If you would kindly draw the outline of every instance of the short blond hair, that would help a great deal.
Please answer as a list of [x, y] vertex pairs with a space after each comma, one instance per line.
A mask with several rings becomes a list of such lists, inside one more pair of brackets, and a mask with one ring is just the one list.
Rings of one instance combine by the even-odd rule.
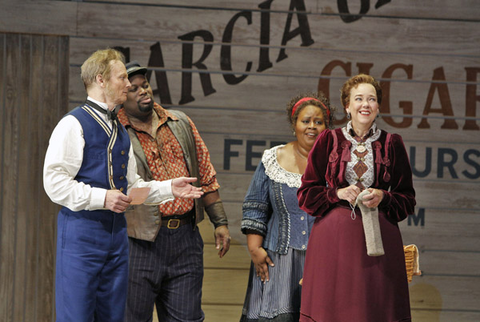
[[110, 78], [112, 62], [118, 60], [125, 64], [125, 58], [123, 54], [115, 49], [108, 48], [103, 50], [98, 50], [91, 55], [81, 66], [81, 78], [83, 82], [86, 90], [95, 82], [96, 76], [100, 74], [106, 81]]

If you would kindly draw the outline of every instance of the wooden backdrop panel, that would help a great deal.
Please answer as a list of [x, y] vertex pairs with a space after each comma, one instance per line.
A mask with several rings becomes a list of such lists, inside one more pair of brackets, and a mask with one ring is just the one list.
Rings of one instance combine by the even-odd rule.
[[0, 92], [4, 93], [0, 106], [2, 118], [1, 126], [2, 158], [0, 171], [3, 175], [0, 184], [1, 206], [0, 218], [1, 222], [0, 275], [0, 320], [7, 322], [26, 321], [54, 321], [53, 306], [54, 280], [55, 224], [58, 208], [50, 202], [43, 189], [42, 173], [44, 156], [50, 134], [60, 117], [67, 111], [68, 101], [68, 37], [38, 36], [16, 34], [0, 33], [2, 48], [0, 59], [1, 72]]
[[[478, 259], [466, 260], [472, 252], [479, 252], [476, 244], [479, 208], [474, 187], [478, 187], [478, 181], [462, 177], [462, 171], [468, 171], [478, 178], [478, 156], [473, 154], [474, 162], [466, 161], [463, 157], [467, 151], [479, 149], [479, 139], [463, 131], [443, 128], [449, 103], [452, 109], [454, 121], [459, 130], [465, 123], [467, 99], [465, 92], [470, 84], [466, 74], [466, 68], [478, 66], [478, 34], [471, 30], [472, 21], [465, 21], [461, 24], [447, 20], [465, 16], [458, 11], [447, 18], [443, 16], [447, 21], [426, 19], [420, 22], [401, 18], [408, 8], [391, 5], [388, 16], [377, 17], [346, 26], [336, 17], [309, 15], [309, 22], [315, 43], [307, 47], [300, 47], [299, 36], [284, 47], [279, 47], [287, 14], [283, 12], [271, 12], [271, 29], [268, 51], [273, 67], [258, 73], [260, 48], [254, 46], [259, 43], [260, 29], [259, 13], [252, 13], [252, 24], [239, 20], [235, 26], [232, 44], [232, 74], [248, 76], [241, 83], [233, 86], [225, 83], [224, 75], [231, 72], [220, 69], [223, 29], [234, 13], [230, 11], [198, 10], [199, 17], [181, 25], [164, 17], [179, 17], [191, 8], [151, 6], [145, 20], [146, 27], [141, 40], [134, 40], [135, 20], [129, 25], [122, 39], [115, 38], [106, 25], [106, 38], [101, 41], [110, 46], [128, 47], [130, 58], [147, 65], [152, 56], [151, 48], [156, 45], [161, 47], [164, 66], [151, 68], [166, 74], [172, 101], [165, 106], [183, 110], [193, 119], [208, 146], [222, 186], [221, 193], [229, 216], [233, 239], [241, 241], [246, 239], [238, 230], [241, 219], [241, 204], [252, 175], [251, 167], [256, 165], [263, 150], [275, 142], [287, 142], [293, 138], [285, 116], [285, 104], [297, 91], [317, 88], [322, 80], [329, 80], [329, 95], [334, 105], [340, 107], [338, 91], [346, 76], [366, 69], [379, 78], [390, 82], [391, 91], [387, 97], [391, 110], [378, 120], [380, 127], [402, 135], [409, 153], [414, 149], [417, 156], [413, 165], [419, 173], [428, 166], [430, 170], [415, 182], [418, 195], [418, 207], [414, 218], [401, 224], [407, 241], [419, 244], [422, 254], [425, 276], [443, 276], [454, 285], [459, 285], [454, 276], [467, 276], [473, 284], [477, 279]], [[203, 94], [198, 70], [193, 69], [191, 94], [195, 100], [185, 105], [180, 104], [184, 76], [191, 71], [183, 68], [181, 55], [185, 48], [178, 36], [200, 29], [207, 29], [213, 35], [212, 50], [204, 62], [215, 92], [209, 95]], [[82, 31], [87, 37], [72, 40], [72, 71], [80, 65], [85, 57], [101, 43], [89, 34], [88, 18]], [[402, 122], [404, 111], [400, 106], [406, 101], [411, 102], [412, 110], [406, 117], [412, 120], [408, 128], [397, 128], [382, 118], [392, 116], [395, 123]], [[459, 34], [467, 34], [473, 42], [451, 50], [443, 44], [453, 44], [460, 40], [447, 30], [457, 29]], [[198, 60], [205, 46], [201, 38], [196, 38], [192, 47], [194, 61]], [[459, 158], [450, 168], [445, 155], [442, 164], [439, 160], [441, 151], [454, 152]], [[222, 285], [208, 282], [206, 288], [222, 294]], [[83, 99], [80, 85], [78, 93], [71, 91], [72, 104]], [[117, 16], [127, 15], [130, 7], [115, 8]], [[445, 98], [439, 95], [446, 90], [449, 95], [446, 110], [438, 111], [439, 106], [445, 107]], [[443, 258], [449, 263], [438, 269], [439, 254], [449, 254]], [[283, 48], [289, 57], [279, 62], [274, 62]], [[425, 46], [425, 35], [441, 41]], [[464, 270], [454, 270], [456, 260], [462, 261]], [[442, 291], [449, 302], [454, 298], [443, 286]], [[160, 86], [152, 73], [151, 82], [154, 90]], [[228, 157], [226, 149], [227, 144], [236, 155]], [[447, 214], [437, 215], [438, 209], [450, 209]], [[331, 71], [325, 71], [338, 61], [342, 63]], [[394, 65], [398, 69], [390, 75], [385, 74]], [[92, 7], [85, 11], [85, 17], [98, 8]], [[371, 34], [383, 41], [368, 41]], [[433, 315], [443, 307], [430, 307]], [[251, 71], [245, 72], [247, 62], [252, 62]], [[218, 23], [212, 28], [212, 13]], [[428, 13], [415, 11], [410, 17]], [[428, 150], [432, 150], [432, 158], [425, 157]], [[453, 178], [452, 168], [460, 178]], [[461, 216], [465, 209], [471, 216]], [[422, 122], [427, 124], [427, 128], [419, 128]], [[344, 117], [339, 107], [338, 117]], [[451, 217], [462, 221], [449, 221]], [[446, 85], [437, 88], [437, 83]], [[206, 260], [214, 260], [209, 255]]]
[[[166, 107], [182, 110], [192, 118], [209, 148], [218, 177], [234, 243], [230, 252], [224, 259], [217, 259], [210, 223], [202, 223], [202, 234], [205, 240], [205, 276], [204, 299], [207, 321], [237, 321], [240, 314], [250, 261], [245, 246], [245, 236], [240, 233], [241, 205], [255, 168], [265, 148], [294, 139], [285, 115], [286, 102], [298, 92], [319, 89], [326, 92], [337, 109], [336, 117], [340, 120], [345, 117], [339, 99], [339, 89], [348, 76], [361, 72], [370, 73], [384, 82], [385, 97], [378, 122], [381, 129], [401, 134], [411, 159], [418, 204], [413, 215], [400, 224], [405, 243], [416, 243], [420, 249], [422, 277], [415, 277], [410, 287], [412, 298], [412, 314], [415, 321], [476, 321], [480, 314], [474, 303], [479, 301], [479, 236], [480, 204], [476, 193], [480, 183], [479, 90], [480, 59], [479, 2], [475, 0], [388, 1], [376, 8], [380, 2], [366, 0], [346, 1], [347, 8], [340, 9], [338, 0], [219, 1], [215, 0], [189, 1], [185, 0], [29, 1], [3, 0], [0, 12], [0, 31], [67, 35], [70, 43], [68, 50], [48, 51], [41, 37], [33, 37], [31, 48], [43, 48], [44, 55], [32, 55], [30, 67], [24, 55], [13, 58], [9, 51], [28, 52], [27, 42], [13, 39], [13, 45], [1, 37], [0, 92], [4, 109], [0, 116], [2, 126], [0, 182], [16, 182], [20, 192], [34, 195], [37, 201], [19, 206], [12, 191], [1, 195], [1, 278], [12, 278], [16, 281], [1, 287], [0, 297], [11, 305], [21, 300], [23, 293], [16, 288], [24, 286], [18, 276], [26, 274], [26, 288], [38, 287], [24, 296], [26, 302], [34, 303], [25, 309], [26, 321], [33, 321], [54, 308], [37, 306], [45, 300], [51, 304], [54, 290], [42, 292], [53, 280], [41, 282], [33, 274], [39, 264], [53, 272], [53, 220], [43, 212], [31, 221], [22, 216], [4, 218], [5, 210], [25, 214], [51, 207], [40, 186], [29, 186], [29, 177], [36, 176], [41, 180], [41, 167], [20, 172], [14, 163], [28, 156], [24, 149], [14, 145], [12, 137], [30, 135], [31, 142], [28, 148], [38, 160], [42, 160], [49, 128], [63, 113], [30, 108], [30, 122], [25, 116], [28, 96], [30, 106], [47, 100], [55, 106], [55, 88], [33, 80], [42, 79], [44, 71], [53, 71], [55, 63], [49, 65], [47, 56], [63, 57], [57, 64], [63, 85], [57, 92], [56, 100], [68, 97], [68, 110], [85, 100], [85, 92], [79, 76], [81, 63], [95, 50], [107, 47], [121, 47], [131, 60], [136, 60], [167, 79], [164, 83], [153, 72], [150, 77], [156, 100]], [[7, 75], [17, 75], [16, 83], [25, 83], [29, 73], [33, 76], [30, 81], [30, 95], [14, 98]], [[18, 317], [23, 310], [17, 305], [1, 311], [7, 318]], [[30, 229], [38, 228], [25, 239], [8, 229]], [[198, 61], [211, 44], [211, 51], [203, 57], [204, 71], [188, 65]], [[307, 25], [299, 23], [298, 8], [305, 4]], [[235, 85], [227, 83], [226, 78], [232, 75], [246, 77]], [[38, 135], [28, 134], [27, 127], [38, 126]], [[7, 60], [23, 66], [13, 71]], [[38, 256], [35, 262], [21, 263], [32, 256]], [[362, 5], [370, 5], [363, 15], [359, 15]], [[231, 59], [231, 69], [220, 64]], [[288, 15], [293, 13], [291, 26], [287, 26]], [[212, 36], [207, 42], [200, 35]], [[6, 299], [14, 291], [14, 300]], [[13, 132], [7, 139], [2, 133]], [[289, 11], [291, 3], [298, 6]], [[58, 67], [68, 65], [68, 71]], [[353, 15], [345, 16], [345, 9]]]
[[13, 281], [10, 283], [6, 283], [2, 289], [1, 298], [1, 302], [5, 309], [1, 310], [2, 319], [9, 320], [13, 317], [13, 303], [15, 268], [15, 245], [16, 217], [10, 215], [16, 213], [16, 190], [10, 188], [17, 186], [18, 169], [15, 165], [18, 159], [17, 152], [17, 144], [18, 137], [17, 128], [17, 100], [19, 97], [15, 90], [17, 86], [16, 82], [18, 78], [16, 74], [17, 70], [13, 66], [19, 66], [18, 55], [18, 45], [19, 41], [18, 37], [7, 35], [2, 35], [5, 39], [5, 47], [4, 66], [8, 66], [3, 74], [11, 77], [4, 77], [4, 100], [2, 106], [4, 117], [2, 125], [2, 139], [3, 143], [2, 158], [2, 189], [1, 194], [2, 198], [1, 247], [0, 255], [2, 259], [0, 262], [0, 280], [5, 281]]
[[[417, 19], [413, 20], [390, 17], [378, 17], [360, 20], [356, 23], [346, 24], [336, 16], [323, 16], [311, 15], [309, 21], [309, 25], [312, 32], [312, 36], [318, 39], [314, 46], [321, 46], [325, 48], [342, 48], [346, 50], [351, 50], [361, 48], [363, 52], [375, 51], [394, 50], [408, 52], [455, 54], [469, 54], [474, 55], [479, 51], [475, 45], [479, 40], [479, 36], [471, 22], [459, 20], [454, 21], [446, 20]], [[142, 10], [141, 25], [141, 40], [178, 40], [178, 37], [197, 30], [208, 30], [216, 42], [221, 41], [227, 23], [231, 20], [235, 13], [228, 10], [196, 10], [189, 7], [162, 7], [152, 6]], [[138, 19], [131, 19], [135, 9], [134, 5], [119, 5], [99, 3], [79, 3], [79, 25], [78, 34], [84, 37], [98, 37], [100, 29], [103, 38], [118, 38], [118, 34], [125, 39], [138, 39]], [[256, 13], [250, 25], [244, 20], [236, 22], [234, 39], [235, 43], [255, 45], [259, 45], [260, 25], [260, 13]], [[288, 13], [272, 11], [281, 3], [287, 4], [291, 1], [285, 0], [273, 3], [270, 18], [270, 34], [271, 44], [281, 45]], [[101, 18], [102, 12], [108, 12], [124, 22], [121, 24], [112, 24], [107, 20]], [[471, 40], [459, 46], [444, 46], [445, 43], [454, 44], [459, 41], [457, 36], [458, 32], [462, 32], [462, 37]], [[422, 41], [426, 34], [437, 39], [426, 47]], [[371, 35], [388, 41], [370, 41], [366, 47], [365, 42], [369, 40]], [[191, 17], [194, 10], [196, 19], [184, 19], [185, 15]], [[294, 39], [289, 44], [300, 45], [300, 40]], [[396, 41], [403, 38], [409, 38], [408, 42]]]
[[2, 0], [0, 14], [0, 30], [4, 31], [20, 33], [40, 34], [51, 35], [75, 35], [76, 31], [76, 16], [77, 6], [76, 2], [70, 1], [56, 1], [42, 0], [38, 1], [22, 0]]
[[[394, 17], [412, 18], [413, 17], [422, 18], [435, 17], [440, 20], [445, 19], [461, 19], [477, 21], [478, 17], [475, 13], [480, 10], [480, 6], [477, 2], [470, 0], [457, 0], [454, 2], [447, 0], [437, 0], [433, 9], [429, 2], [425, 2], [419, 3], [415, 0], [405, 0], [400, 3], [396, 3], [394, 7], [384, 6], [379, 10], [374, 10], [371, 5], [369, 14], [374, 16], [383, 15]], [[201, 8], [216, 8], [236, 10], [259, 10], [259, 5], [265, 1], [255, 1], [251, 0], [245, 1], [239, 1], [231, 0], [227, 1], [217, 0], [211, 0], [207, 2], [196, 2], [194, 7]], [[329, 15], [339, 15], [338, 4], [333, 1], [329, 1], [317, 0], [315, 1], [308, 1], [308, 12], [313, 13]], [[142, 0], [134, 2], [152, 6], [181, 6], [192, 7], [192, 2], [188, 0], [165, 0]], [[360, 13], [360, 3], [351, 1], [348, 3], [351, 14]], [[280, 3], [276, 8], [277, 10], [288, 11], [289, 9], [288, 3], [276, 1], [275, 4]], [[106, 0], [104, 2], [133, 4], [132, 0]], [[94, 2], [97, 0], [83, 0], [86, 2]]]

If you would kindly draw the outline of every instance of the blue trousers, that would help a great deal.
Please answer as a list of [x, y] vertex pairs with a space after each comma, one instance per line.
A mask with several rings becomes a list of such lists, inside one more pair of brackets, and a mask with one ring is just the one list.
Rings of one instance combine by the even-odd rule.
[[123, 322], [128, 282], [128, 241], [125, 218], [123, 214], [118, 214], [108, 211], [91, 211], [73, 212], [63, 207], [58, 216], [58, 222], [55, 295], [56, 301], [56, 318], [58, 322], [89, 322], [93, 321], [110, 322]]
[[174, 230], [165, 227], [161, 227], [156, 239], [152, 242], [129, 238], [130, 244], [130, 261], [128, 294], [126, 314], [126, 322], [152, 321], [154, 303], [156, 307], [159, 321], [164, 322], [180, 321], [185, 322], [199, 322], [204, 320], [204, 314], [201, 308], [203, 274], [203, 241], [198, 229], [193, 230], [192, 226], [187, 224]]

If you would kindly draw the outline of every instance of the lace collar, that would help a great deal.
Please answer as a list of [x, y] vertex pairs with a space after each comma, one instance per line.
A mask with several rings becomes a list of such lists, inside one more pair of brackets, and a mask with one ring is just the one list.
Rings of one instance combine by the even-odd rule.
[[[345, 137], [346, 138], [351, 142], [353, 146], [352, 151], [355, 149], [358, 144], [359, 143], [355, 140], [354, 136], [351, 135], [353, 128], [351, 125], [351, 121], [349, 122], [348, 122], [347, 126], [342, 128], [342, 131]], [[371, 134], [365, 141], [365, 143], [370, 143], [377, 140], [380, 136], [381, 132], [380, 128], [379, 130], [374, 122], [369, 131]]]
[[[378, 131], [377, 126], [375, 122], [373, 122], [373, 123], [369, 130], [367, 135], [366, 136], [367, 139], [372, 136], [376, 134], [377, 134]], [[353, 130], [352, 121], [349, 121], [346, 126], [346, 130], [350, 135], [352, 138], [355, 137], [355, 131]]]
[[277, 182], [285, 184], [289, 187], [294, 188], [299, 188], [301, 185], [301, 179], [302, 175], [298, 173], [289, 172], [280, 166], [277, 160], [277, 149], [286, 146], [284, 145], [280, 145], [264, 151], [262, 158], [262, 162], [265, 168], [265, 172], [268, 177], [272, 180]]

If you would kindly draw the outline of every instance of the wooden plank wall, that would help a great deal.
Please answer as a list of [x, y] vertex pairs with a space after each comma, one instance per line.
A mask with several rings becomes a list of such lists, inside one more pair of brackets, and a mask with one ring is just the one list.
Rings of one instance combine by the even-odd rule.
[[[204, 221], [201, 228], [206, 242], [205, 255], [204, 307], [207, 321], [238, 321], [247, 280], [249, 262], [244, 236], [240, 234], [241, 204], [255, 167], [264, 148], [293, 139], [283, 111], [290, 97], [301, 91], [320, 89], [327, 93], [338, 110], [339, 127], [345, 123], [339, 99], [339, 89], [348, 76], [361, 72], [370, 73], [382, 81], [385, 93], [378, 124], [383, 129], [401, 134], [411, 158], [418, 203], [415, 214], [400, 224], [405, 244], [415, 243], [420, 249], [422, 277], [415, 277], [410, 286], [414, 321], [478, 321], [480, 296], [480, 203], [477, 192], [480, 185], [480, 119], [478, 115], [480, 103], [480, 3], [475, 0], [376, 0], [282, 0], [252, 1], [189, 0], [25, 1], [2, 0], [0, 14], [0, 31], [69, 35], [69, 109], [84, 101], [85, 93], [79, 77], [80, 65], [95, 50], [109, 46], [121, 48], [128, 57], [150, 67], [152, 71], [150, 78], [157, 100], [167, 107], [184, 111], [192, 118], [208, 146], [222, 186], [221, 194], [228, 212], [234, 244], [229, 254], [222, 260], [216, 258], [209, 223]], [[2, 140], [3, 159], [11, 147]], [[13, 174], [4, 170], [2, 180]], [[2, 206], [4, 210], [7, 195], [3, 195]], [[2, 243], [2, 249], [16, 247]], [[2, 240], [6, 224], [2, 223]]]
[[10, 322], [17, 321], [53, 321], [53, 309], [55, 238], [56, 215], [58, 208], [50, 202], [43, 189], [42, 173], [44, 156], [50, 134], [59, 117], [67, 111], [68, 101], [68, 37], [0, 33], [0, 204], [0, 321]]

